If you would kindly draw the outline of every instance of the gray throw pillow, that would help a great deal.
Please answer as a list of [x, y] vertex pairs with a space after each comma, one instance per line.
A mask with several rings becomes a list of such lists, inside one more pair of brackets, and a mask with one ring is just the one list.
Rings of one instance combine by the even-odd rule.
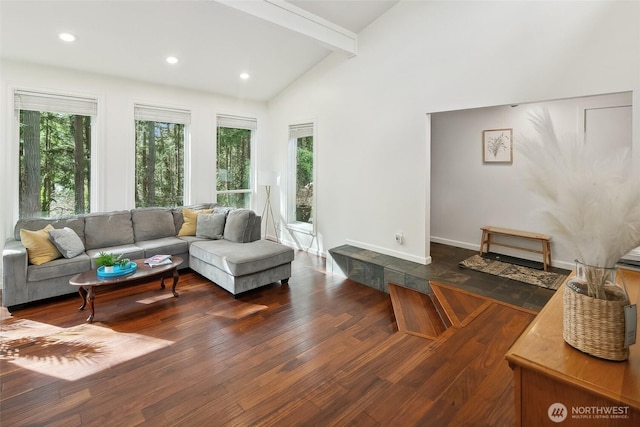
[[232, 210], [228, 213], [224, 230], [224, 239], [234, 242], [241, 243], [246, 243], [250, 241], [253, 228], [256, 216], [254, 211], [247, 209], [235, 209], [237, 210]]
[[65, 226], [64, 228], [51, 230], [49, 233], [49, 238], [59, 251], [65, 258], [72, 258], [81, 254], [84, 253], [85, 249], [83, 242], [73, 229]]
[[196, 232], [196, 237], [200, 238], [215, 239], [222, 239], [225, 227], [226, 213], [222, 213], [204, 214], [200, 213], [197, 215]]
[[176, 235], [174, 220], [171, 210], [168, 208], [136, 208], [131, 211], [131, 216], [133, 224], [134, 238], [136, 242], [146, 241], [168, 237]]

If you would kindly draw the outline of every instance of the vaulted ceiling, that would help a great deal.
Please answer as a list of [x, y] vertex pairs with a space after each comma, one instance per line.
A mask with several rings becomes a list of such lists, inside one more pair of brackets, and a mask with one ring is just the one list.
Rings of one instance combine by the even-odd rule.
[[[255, 100], [269, 100], [333, 51], [348, 56], [357, 54], [357, 34], [395, 4], [397, 0], [326, 1], [304, 0], [292, 1], [272, 0], [35, 0], [0, 0], [0, 57], [4, 59], [74, 69]], [[71, 32], [77, 39], [71, 43], [59, 40], [58, 33]], [[178, 58], [176, 65], [165, 62], [168, 55]], [[250, 78], [243, 80], [238, 77], [242, 73], [248, 73]]]

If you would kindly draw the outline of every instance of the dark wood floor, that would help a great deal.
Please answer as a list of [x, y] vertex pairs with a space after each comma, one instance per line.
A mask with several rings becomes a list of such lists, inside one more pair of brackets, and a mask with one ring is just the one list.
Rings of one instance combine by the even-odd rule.
[[[144, 425], [317, 426], [336, 425], [405, 426], [514, 425], [513, 384], [504, 353], [535, 315], [500, 303], [492, 304], [464, 328], [446, 331], [433, 341], [398, 331], [389, 295], [343, 278], [325, 275], [323, 260], [298, 251], [289, 285], [273, 285], [235, 299], [194, 272], [182, 273], [178, 286], [180, 298], [171, 298], [153, 282], [96, 296], [96, 325], [114, 331], [171, 341], [170, 345], [72, 381], [20, 367], [13, 363], [18, 354], [31, 354], [44, 364], [51, 363], [51, 372], [65, 369], [65, 354], [50, 354], [57, 347], [36, 352], [27, 338], [17, 350], [0, 344], [0, 425]], [[26, 308], [1, 321], [4, 326], [21, 319], [67, 328], [84, 323], [87, 314], [76, 311], [81, 299], [75, 297]], [[457, 264], [434, 255], [434, 269]], [[86, 358], [86, 370], [92, 366], [91, 356]], [[472, 287], [473, 277], [463, 282]], [[119, 358], [127, 359], [125, 349]]]

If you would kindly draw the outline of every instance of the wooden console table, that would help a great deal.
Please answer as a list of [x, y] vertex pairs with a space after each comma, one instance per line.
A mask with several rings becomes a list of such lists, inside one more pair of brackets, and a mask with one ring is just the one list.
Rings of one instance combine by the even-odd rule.
[[[564, 283], [505, 355], [514, 373], [516, 426], [640, 426], [640, 343], [631, 346], [629, 360], [621, 362], [606, 361], [584, 354], [565, 343], [563, 339], [563, 295]], [[640, 304], [640, 272], [621, 269], [619, 273], [624, 275], [631, 302]], [[564, 410], [565, 420], [559, 422]]]
[[176, 287], [179, 277], [177, 269], [183, 261], [182, 257], [172, 256], [170, 264], [165, 264], [152, 267], [146, 264], [143, 259], [132, 261], [137, 264], [136, 271], [130, 274], [120, 276], [106, 277], [101, 277], [97, 275], [97, 270], [89, 270], [74, 276], [69, 280], [70, 285], [78, 287], [79, 293], [82, 299], [82, 304], [78, 310], [84, 310], [88, 301], [91, 312], [87, 320], [88, 323], [92, 323], [95, 316], [94, 300], [97, 289], [107, 289], [114, 287], [126, 285], [150, 278], [155, 277], [160, 277], [161, 281], [160, 285], [163, 290], [165, 288], [164, 279], [169, 276], [173, 278], [172, 288], [171, 291], [174, 297], [178, 297]]
[[[481, 227], [482, 235], [480, 249], [480, 256], [483, 256], [485, 244], [486, 246], [486, 252], [490, 252], [491, 244], [504, 247], [542, 254], [544, 271], [547, 271], [547, 267], [552, 266], [551, 251], [550, 245], [551, 237], [544, 234], [505, 228], [490, 226]], [[492, 235], [500, 235], [523, 239], [532, 240], [537, 241], [541, 243], [541, 250], [532, 249], [527, 247], [492, 241]]]

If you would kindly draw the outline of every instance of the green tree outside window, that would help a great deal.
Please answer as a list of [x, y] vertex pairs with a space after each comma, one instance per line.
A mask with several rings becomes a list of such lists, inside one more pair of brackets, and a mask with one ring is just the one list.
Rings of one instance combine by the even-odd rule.
[[216, 159], [217, 173], [216, 185], [217, 197], [217, 203], [226, 206], [241, 208], [250, 208], [251, 186], [251, 130], [218, 126], [217, 131], [217, 155]]
[[86, 213], [90, 210], [91, 119], [89, 116], [38, 111], [20, 110], [19, 181], [20, 198], [19, 203], [19, 214], [20, 218], [39, 216], [44, 217]]
[[296, 221], [313, 223], [313, 136], [304, 137], [297, 138], [296, 146]]
[[136, 207], [151, 207], [155, 206], [172, 207], [184, 205], [184, 125], [164, 122], [136, 120], [136, 184], [135, 199]]

